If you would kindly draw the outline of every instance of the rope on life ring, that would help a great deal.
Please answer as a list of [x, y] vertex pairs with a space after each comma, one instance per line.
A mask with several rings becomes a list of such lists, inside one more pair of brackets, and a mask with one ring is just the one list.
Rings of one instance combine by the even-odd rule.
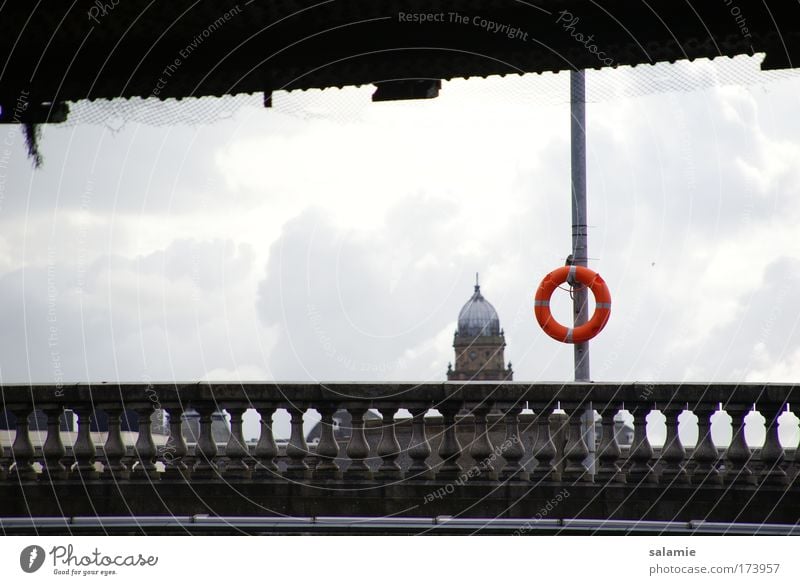
[[[600, 333], [608, 321], [611, 313], [611, 297], [609, 289], [605, 282], [599, 274], [583, 266], [567, 265], [554, 270], [544, 277], [536, 292], [534, 302], [534, 313], [539, 324], [547, 335], [559, 342], [577, 344], [586, 342], [593, 338]], [[591, 318], [584, 324], [574, 329], [563, 326], [554, 319], [550, 310], [550, 299], [555, 289], [561, 284], [568, 281], [581, 283], [592, 291], [595, 298], [595, 311]]]

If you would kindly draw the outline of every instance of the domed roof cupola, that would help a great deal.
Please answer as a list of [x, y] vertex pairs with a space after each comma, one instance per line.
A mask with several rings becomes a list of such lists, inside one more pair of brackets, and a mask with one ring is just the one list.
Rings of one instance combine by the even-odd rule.
[[495, 309], [483, 296], [480, 291], [480, 286], [478, 280], [478, 276], [476, 273], [476, 283], [474, 289], [474, 293], [460, 311], [458, 319], [458, 329], [457, 334], [463, 337], [496, 336], [500, 335], [500, 329], [499, 318]]
[[476, 282], [473, 295], [459, 313], [457, 329], [454, 336], [455, 367], [449, 363], [447, 371], [447, 381], [512, 381], [513, 375], [510, 362], [506, 368], [504, 361], [505, 335], [500, 327], [498, 314], [495, 309], [481, 294], [477, 273]]

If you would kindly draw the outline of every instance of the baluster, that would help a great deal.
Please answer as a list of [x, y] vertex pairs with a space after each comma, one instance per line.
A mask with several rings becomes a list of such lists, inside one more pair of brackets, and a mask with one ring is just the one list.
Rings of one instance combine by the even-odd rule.
[[63, 407], [46, 408], [44, 411], [47, 417], [47, 437], [42, 449], [43, 453], [43, 477], [51, 481], [65, 480], [68, 476], [66, 468], [61, 461], [66, 456], [66, 450], [61, 439], [60, 428], [61, 416], [63, 412]]
[[726, 453], [727, 467], [724, 479], [726, 483], [747, 485], [755, 483], [755, 478], [749, 465], [753, 454], [746, 441], [745, 430], [746, 426], [745, 419], [751, 410], [752, 405], [734, 405], [728, 404], [724, 408], [731, 418], [732, 430], [732, 439]]
[[347, 407], [347, 409], [351, 416], [351, 436], [346, 449], [346, 454], [350, 460], [350, 464], [345, 474], [347, 478], [354, 479], [372, 479], [373, 475], [365, 461], [368, 457], [370, 453], [370, 447], [365, 437], [363, 416], [367, 409], [364, 405], [356, 405]]
[[163, 452], [163, 459], [165, 467], [163, 478], [168, 479], [188, 479], [190, 475], [188, 467], [184, 460], [188, 452], [188, 448], [183, 435], [182, 420], [183, 408], [180, 406], [170, 406], [165, 409], [169, 419], [169, 436]]
[[[6, 453], [9, 451], [0, 444], [0, 481], [8, 480], [8, 472], [11, 462], [10, 453]], [[0, 423], [2, 423], [3, 428], [10, 429], [9, 418], [10, 411], [3, 408], [3, 407], [0, 403]]]
[[654, 483], [658, 480], [650, 462], [653, 458], [653, 450], [647, 435], [647, 417], [649, 413], [649, 408], [642, 404], [631, 406], [629, 410], [634, 418], [634, 436], [629, 457], [631, 464], [627, 472], [627, 482], [636, 484], [643, 483]]
[[75, 461], [75, 470], [78, 476], [83, 480], [88, 480], [97, 479], [99, 475], [95, 468], [96, 450], [91, 434], [91, 416], [93, 411], [90, 406], [77, 408], [78, 422], [78, 432], [75, 443], [73, 446], [73, 454]]
[[447, 403], [439, 409], [442, 414], [443, 426], [443, 434], [438, 453], [442, 461], [436, 473], [436, 479], [457, 479], [462, 470], [462, 466], [457, 462], [461, 454], [461, 446], [458, 440], [455, 418], [461, 407], [451, 403]]
[[378, 409], [383, 418], [383, 426], [381, 439], [377, 449], [378, 456], [382, 458], [382, 463], [376, 474], [376, 479], [400, 479], [403, 475], [400, 467], [396, 460], [400, 453], [400, 446], [396, 436], [395, 423], [394, 417], [398, 409], [396, 406], [383, 406]]
[[472, 458], [474, 462], [474, 466], [480, 473], [482, 478], [489, 479], [496, 479], [497, 475], [494, 468], [493, 461], [496, 457], [492, 443], [487, 428], [487, 416], [491, 409], [489, 404], [483, 403], [475, 408], [473, 412], [475, 424], [475, 432], [473, 441], [470, 447], [469, 454]]
[[152, 422], [151, 417], [154, 410], [151, 405], [134, 409], [138, 417], [138, 431], [137, 440], [134, 447], [134, 455], [138, 463], [133, 469], [131, 476], [135, 478], [140, 478], [157, 479], [159, 476], [155, 462], [157, 451], [152, 434]]
[[33, 466], [33, 461], [35, 453], [30, 435], [28, 417], [33, 410], [30, 406], [13, 407], [12, 411], [16, 419], [16, 432], [15, 439], [12, 445], [11, 452], [14, 463], [14, 467], [11, 476], [18, 481], [31, 480], [37, 479], [37, 474]]
[[592, 478], [587, 469], [584, 462], [588, 455], [588, 449], [583, 438], [581, 419], [582, 419], [583, 410], [576, 405], [569, 405], [562, 403], [562, 407], [567, 414], [568, 420], [568, 439], [565, 448], [565, 456], [566, 462], [562, 477], [563, 481], [578, 482], [590, 482]]
[[505, 411], [505, 422], [506, 432], [501, 454], [506, 462], [500, 473], [500, 479], [505, 480], [515, 479], [528, 481], [528, 473], [524, 471], [520, 462], [525, 454], [525, 447], [519, 433], [518, 416], [522, 409], [522, 406], [513, 406]]
[[112, 406], [103, 408], [107, 417], [108, 433], [103, 449], [105, 457], [104, 467], [101, 477], [105, 479], [113, 479], [115, 480], [126, 479], [130, 477], [130, 473], [127, 467], [122, 461], [127, 452], [121, 433], [120, 424], [120, 419], [123, 409]]
[[249, 479], [251, 476], [251, 471], [249, 466], [245, 460], [250, 454], [243, 436], [242, 421], [242, 417], [247, 408], [240, 407], [226, 408], [230, 417], [231, 432], [229, 436], [225, 451], [227, 462], [225, 469], [225, 476], [228, 478]]
[[317, 463], [312, 473], [312, 477], [319, 480], [332, 479], [339, 479], [343, 476], [336, 460], [341, 452], [334, 433], [334, 421], [333, 416], [337, 410], [335, 406], [328, 404], [315, 406], [316, 410], [320, 413], [321, 417], [320, 426], [320, 436], [316, 451]]
[[258, 462], [255, 467], [254, 476], [258, 478], [271, 478], [279, 476], [279, 469], [275, 461], [278, 454], [278, 450], [275, 441], [272, 428], [272, 419], [276, 408], [272, 406], [258, 406], [257, 410], [260, 416], [260, 434], [259, 441], [256, 446], [255, 454]]
[[[9, 450], [5, 448], [0, 443], [0, 481], [4, 481], [8, 479], [8, 471], [11, 464], [11, 459]], [[0, 404], [0, 421], [4, 428], [10, 429], [9, 418], [10, 411], [5, 409]]]
[[679, 417], [684, 409], [684, 405], [671, 402], [660, 409], [665, 417], [666, 429], [666, 439], [660, 457], [662, 464], [661, 470], [660, 483], [668, 485], [679, 485], [689, 483], [689, 476], [685, 469], [686, 451], [679, 437]]
[[[794, 456], [793, 454], [791, 469], [786, 473], [789, 473], [789, 478], [792, 484], [797, 486], [800, 481], [800, 444], [797, 445], [795, 445]], [[797, 430], [797, 423], [798, 422], [794, 423], [795, 430]], [[792, 412], [797, 418], [797, 414], [793, 411]]]
[[568, 441], [569, 417], [563, 412], [552, 412], [549, 417], [550, 429], [550, 435], [556, 451], [555, 462], [554, 461], [560, 482], [566, 463], [566, 446]]
[[761, 483], [768, 485], [775, 485], [779, 486], [786, 485], [788, 477], [783, 467], [785, 457], [784, 450], [779, 440], [779, 424], [778, 420], [785, 410], [785, 404], [769, 404], [758, 407], [766, 421], [766, 436], [764, 445], [761, 450], [761, 457], [762, 467], [760, 477]]
[[602, 437], [596, 455], [599, 463], [595, 477], [595, 481], [599, 483], [624, 483], [625, 477], [620, 468], [621, 452], [617, 439], [614, 418], [619, 409], [616, 405], [609, 403], [599, 403], [598, 408], [601, 419]]
[[704, 483], [715, 484], [721, 483], [721, 477], [716, 465], [720, 456], [711, 436], [711, 417], [715, 414], [717, 403], [700, 403], [693, 409], [698, 419], [698, 441], [691, 459], [695, 464], [691, 477], [692, 484], [699, 485]]
[[6, 449], [0, 444], [0, 481], [4, 481], [8, 479], [8, 469], [11, 462], [10, 457], [6, 453]]
[[432, 452], [430, 445], [427, 439], [424, 417], [428, 410], [428, 406], [421, 406], [411, 405], [408, 409], [412, 416], [412, 436], [407, 451], [412, 462], [407, 473], [407, 479], [412, 479], [421, 480], [432, 479], [433, 473], [427, 461]]
[[308, 454], [308, 449], [303, 430], [303, 417], [307, 407], [295, 403], [288, 407], [291, 417], [291, 430], [290, 439], [286, 449], [286, 454], [289, 460], [285, 474], [287, 478], [298, 479], [307, 479], [309, 476], [309, 468], [305, 460]]
[[195, 407], [199, 415], [199, 436], [195, 448], [195, 462], [192, 474], [192, 478], [203, 479], [210, 479], [219, 477], [218, 463], [215, 461], [218, 452], [216, 443], [213, 438], [212, 429], [212, 415], [216, 410], [215, 405], [204, 405]]
[[556, 455], [556, 448], [552, 439], [550, 425], [550, 404], [532, 404], [536, 414], [536, 425], [537, 429], [535, 441], [532, 450], [537, 463], [531, 475], [531, 479], [535, 481], [560, 481], [560, 475], [554, 463]]

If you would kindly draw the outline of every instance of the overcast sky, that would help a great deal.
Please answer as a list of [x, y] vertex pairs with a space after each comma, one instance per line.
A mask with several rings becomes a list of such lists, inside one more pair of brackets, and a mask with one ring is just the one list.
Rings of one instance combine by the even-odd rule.
[[[458, 311], [471, 294], [475, 271], [480, 273], [483, 294], [498, 310], [517, 381], [571, 380], [573, 347], [552, 341], [538, 328], [532, 313], [532, 296], [543, 275], [562, 264], [570, 251], [569, 112], [566, 100], [546, 100], [536, 83], [567, 87], [565, 75], [446, 82], [437, 100], [371, 104], [372, 86], [303, 94], [275, 94], [276, 108], [242, 107], [221, 123], [171, 126], [76, 124], [42, 130], [43, 169], [32, 171], [21, 134], [12, 124], [0, 129], [0, 142], [12, 152], [0, 182], [0, 377], [3, 382], [235, 379], [260, 380], [444, 380]], [[613, 314], [605, 330], [590, 344], [593, 380], [794, 382], [800, 378], [800, 337], [797, 299], [800, 288], [800, 119], [797, 115], [800, 81], [791, 79], [759, 85], [706, 87], [692, 91], [600, 99], [588, 105], [588, 187], [591, 267], [601, 273], [613, 293]], [[564, 293], [555, 315], [566, 322], [569, 297]], [[590, 87], [601, 73], [589, 72]]]

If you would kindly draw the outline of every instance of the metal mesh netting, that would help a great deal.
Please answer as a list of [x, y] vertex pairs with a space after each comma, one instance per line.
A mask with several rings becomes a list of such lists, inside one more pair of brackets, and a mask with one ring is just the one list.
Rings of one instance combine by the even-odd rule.
[[[647, 65], [587, 71], [587, 102], [598, 102], [664, 93], [698, 91], [720, 86], [761, 86], [797, 78], [800, 74], [796, 69], [764, 71], [760, 69], [764, 54], [752, 56], [723, 57], [712, 60], [704, 59]], [[96, 124], [119, 130], [128, 122], [157, 126], [184, 124], [207, 124], [232, 117], [242, 107], [263, 107], [261, 93], [221, 97], [172, 99], [144, 98], [83, 101], [71, 103], [67, 125]], [[520, 101], [537, 105], [556, 105], [569, 102], [569, 77], [567, 72], [506, 76], [501, 83], [493, 82], [498, 78], [445, 81], [442, 90], [443, 94], [451, 87], [458, 87], [462, 95], [469, 97], [471, 93], [495, 96], [509, 102]], [[338, 90], [319, 90], [280, 92], [273, 97], [273, 110], [304, 119], [326, 119], [339, 122], [358, 122], [371, 102], [364, 95], [372, 92], [372, 85], [358, 91]]]

